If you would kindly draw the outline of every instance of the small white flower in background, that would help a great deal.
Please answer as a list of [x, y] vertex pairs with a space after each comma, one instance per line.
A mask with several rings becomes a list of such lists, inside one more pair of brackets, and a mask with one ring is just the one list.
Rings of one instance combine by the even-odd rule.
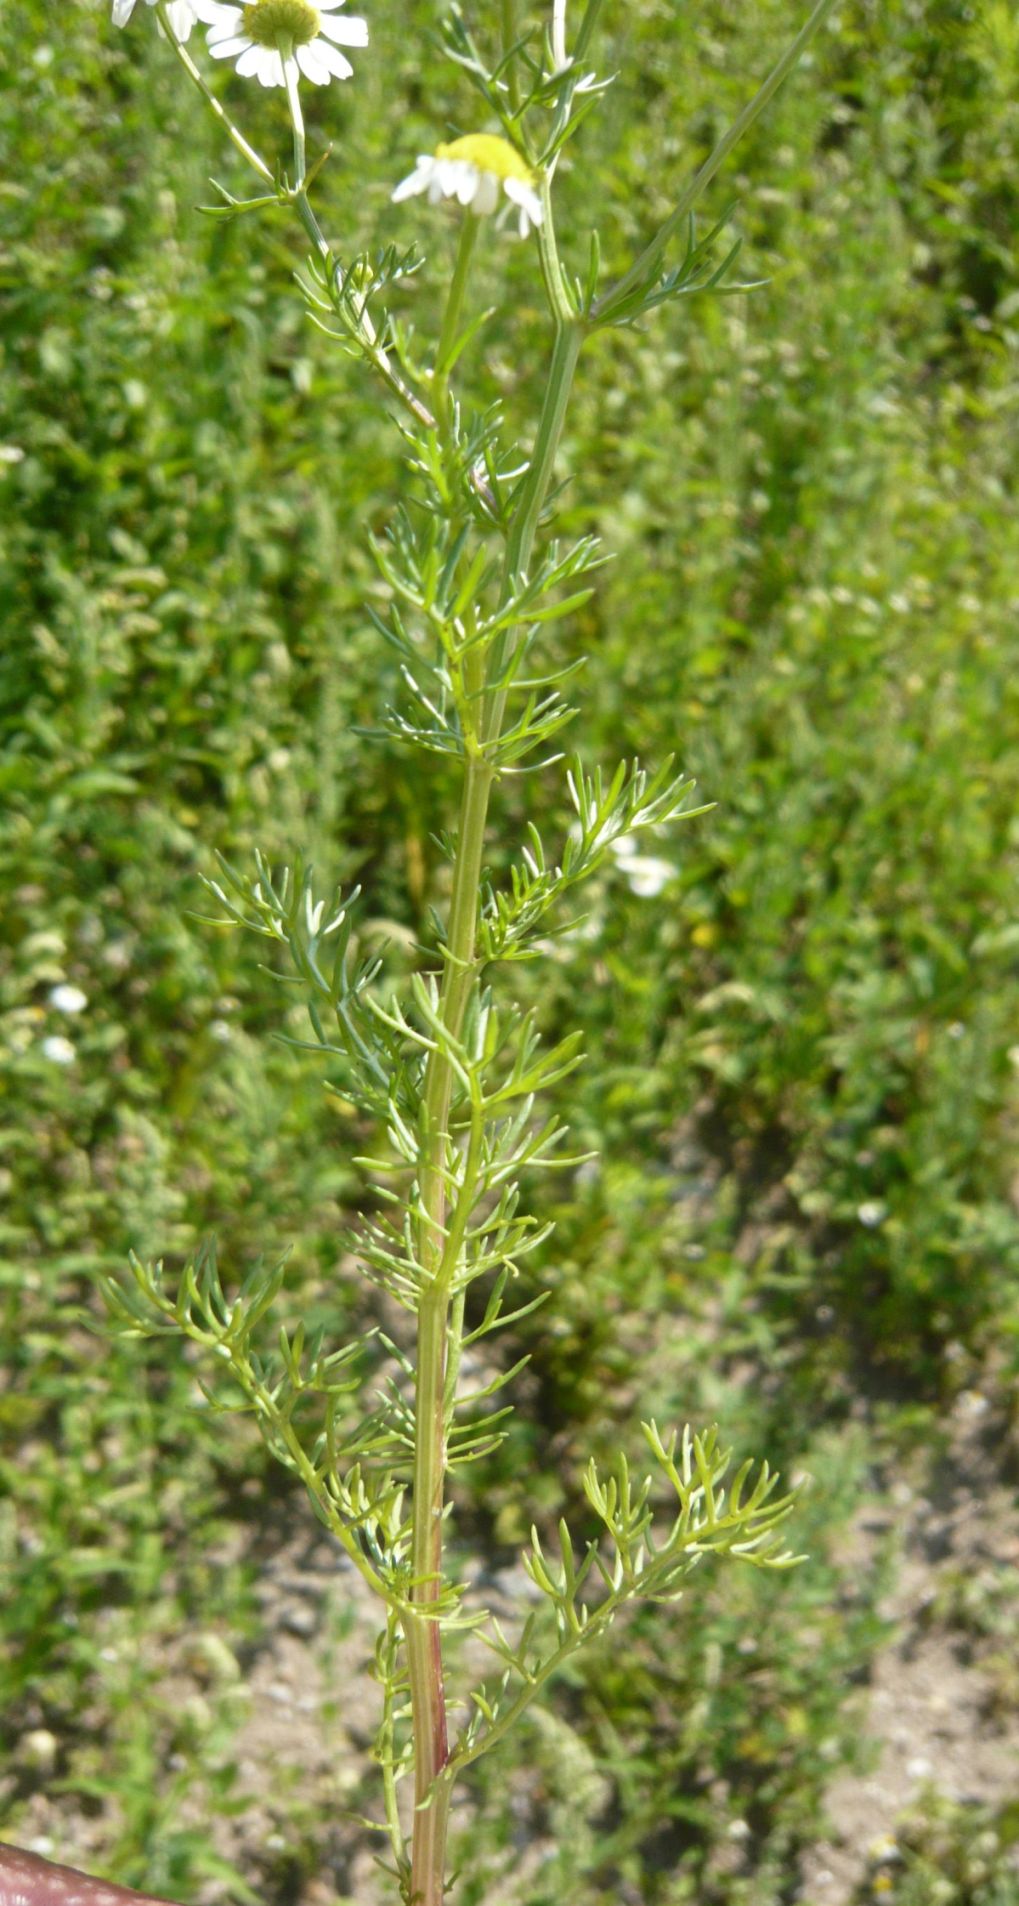
[[638, 897], [655, 898], [675, 875], [676, 869], [672, 864], [658, 857], [641, 855], [637, 850], [637, 843], [634, 835], [622, 835], [611, 843], [612, 851], [631, 890]]
[[657, 857], [634, 855], [624, 862], [622, 870], [633, 893], [639, 897], [656, 897], [675, 875], [675, 869], [671, 864]]
[[[167, 11], [172, 30], [178, 41], [186, 42], [197, 17], [196, 8], [192, 0], [170, 0]], [[113, 24], [121, 28], [127, 25], [135, 8], [136, 0], [113, 0], [112, 13]], [[155, 5], [157, 0], [147, 0], [147, 5]]]
[[71, 984], [62, 983], [54, 987], [49, 994], [49, 1003], [56, 1010], [63, 1013], [74, 1015], [83, 1011], [88, 1003], [87, 997], [81, 989]]
[[60, 1035], [53, 1035], [48, 1037], [41, 1042], [41, 1049], [44, 1056], [52, 1062], [61, 1065], [71, 1065], [77, 1057], [74, 1045], [67, 1039]]
[[308, 0], [258, 0], [244, 6], [221, 4], [219, 0], [194, 0], [195, 10], [206, 27], [209, 51], [213, 58], [235, 58], [238, 75], [256, 77], [265, 88], [285, 86], [284, 54], [292, 55], [301, 74], [315, 85], [327, 85], [331, 78], [349, 78], [354, 69], [339, 47], [365, 47], [368, 43], [367, 21], [360, 17], [339, 14], [344, 0], [318, 0], [315, 6]]
[[501, 185], [507, 200], [518, 210], [520, 237], [527, 237], [531, 227], [542, 224], [542, 206], [533, 172], [512, 145], [499, 135], [472, 134], [438, 146], [434, 154], [419, 154], [414, 171], [398, 184], [391, 196], [395, 203], [426, 191], [432, 205], [442, 198], [454, 198], [477, 216], [489, 216], [497, 210]]
[[888, 1215], [888, 1207], [883, 1201], [874, 1199], [862, 1202], [857, 1208], [856, 1214], [859, 1221], [865, 1228], [876, 1229], [884, 1222]]

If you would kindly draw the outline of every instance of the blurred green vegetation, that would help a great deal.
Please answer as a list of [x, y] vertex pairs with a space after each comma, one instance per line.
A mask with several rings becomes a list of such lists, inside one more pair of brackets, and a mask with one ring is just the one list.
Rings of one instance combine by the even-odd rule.
[[[601, 534], [614, 560], [563, 645], [588, 656], [577, 741], [589, 759], [677, 752], [715, 809], [658, 847], [677, 871], [658, 899], [636, 898], [619, 867], [548, 970], [526, 975], [551, 1029], [580, 1020], [590, 1056], [568, 1105], [576, 1135], [602, 1157], [556, 1190], [557, 1234], [535, 1276], [556, 1292], [504, 1353], [533, 1355], [511, 1437], [460, 1505], [464, 1537], [504, 1564], [529, 1523], [574, 1502], [579, 1464], [646, 1414], [721, 1417], [731, 1438], [815, 1475], [800, 1538], [815, 1560], [780, 1584], [704, 1580], [679, 1616], [640, 1618], [476, 1785], [461, 1900], [491, 1898], [528, 1835], [561, 1834], [527, 1901], [780, 1906], [801, 1848], [819, 1836], [825, 1782], [859, 1752], [852, 1693], [879, 1638], [880, 1568], [847, 1590], [830, 1555], [877, 1467], [938, 1432], [939, 1412], [974, 1371], [1016, 1369], [1018, 1227], [1009, 1183], [1016, 1063], [1019, 540], [1015, 537], [1019, 28], [1006, 0], [844, 1], [827, 36], [713, 193], [715, 212], [734, 197], [750, 297], [691, 304], [642, 336], [620, 334], [588, 351], [564, 449], [566, 520]], [[264, 1485], [282, 1527], [298, 1512], [248, 1436], [198, 1410], [189, 1362], [100, 1341], [93, 1277], [134, 1249], [176, 1258], [210, 1228], [235, 1266], [295, 1243], [291, 1301], [338, 1333], [371, 1303], [345, 1270], [342, 1230], [360, 1195], [361, 1132], [310, 1060], [270, 1038], [301, 1030], [250, 946], [195, 921], [212, 852], [310, 853], [325, 875], [362, 883], [367, 927], [405, 958], [445, 877], [432, 837], [451, 817], [448, 771], [358, 736], [385, 698], [391, 665], [361, 607], [376, 585], [365, 543], [400, 487], [397, 435], [351, 365], [306, 325], [289, 277], [300, 253], [283, 221], [214, 225], [193, 210], [233, 165], [143, 12], [119, 35], [104, 3], [7, 0], [0, 27], [0, 309], [0, 592], [7, 630], [0, 660], [0, 1294], [4, 1318], [0, 1826], [16, 1837], [40, 1789], [96, 1818], [107, 1871], [179, 1898], [292, 1898], [256, 1844], [227, 1869], [203, 1823], [235, 1806], [231, 1696], [182, 1708], [166, 1690], [166, 1651], [195, 1624], [237, 1641], [256, 1636], [254, 1502]], [[563, 242], [579, 264], [597, 222], [610, 271], [626, 261], [789, 29], [784, 0], [706, 0], [691, 14], [639, 0], [608, 13], [613, 92], [558, 177]], [[336, 141], [320, 197], [341, 247], [416, 235], [433, 258], [405, 302], [424, 328], [452, 256], [448, 221], [387, 200], [394, 179], [473, 106], [432, 45], [433, 7], [382, 8], [354, 82], [309, 101], [312, 137]], [[509, 299], [476, 350], [472, 390], [525, 428], [547, 330], [525, 249], [488, 243], [478, 298]], [[912, 1841], [899, 1899], [1012, 1906], [1005, 1830], [942, 1815]], [[561, 807], [556, 770], [500, 797], [492, 862], [502, 865], [528, 812]], [[279, 101], [222, 76], [267, 147], [284, 144]], [[314, 1873], [336, 1828], [293, 1804], [299, 1873]], [[51, 1005], [59, 983], [87, 995], [79, 1016]], [[32, 1761], [22, 1744], [43, 1732], [60, 1745]]]

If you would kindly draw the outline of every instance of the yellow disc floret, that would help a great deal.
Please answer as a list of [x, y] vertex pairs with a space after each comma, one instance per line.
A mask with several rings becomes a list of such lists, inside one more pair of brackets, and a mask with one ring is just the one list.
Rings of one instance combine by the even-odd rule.
[[[534, 183], [534, 174], [514, 147], [502, 136], [491, 134], [470, 134], [450, 142], [440, 143], [436, 149], [436, 158], [460, 161], [473, 165], [480, 171], [493, 174], [502, 180], [515, 179], [530, 185]], [[273, 0], [266, 0], [266, 4], [273, 4]]]
[[243, 8], [243, 29], [252, 41], [264, 47], [277, 48], [281, 45], [299, 46], [310, 43], [318, 35], [320, 27], [319, 12], [306, 0], [256, 0]]

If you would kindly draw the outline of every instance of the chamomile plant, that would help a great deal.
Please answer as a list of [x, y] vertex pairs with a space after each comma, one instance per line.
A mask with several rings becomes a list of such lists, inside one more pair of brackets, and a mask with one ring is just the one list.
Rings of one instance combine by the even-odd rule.
[[[662, 884], [650, 837], [694, 814], [691, 783], [669, 765], [587, 767], [562, 755], [564, 731], [577, 717], [546, 635], [590, 596], [601, 554], [595, 541], [556, 533], [556, 458], [583, 345], [601, 330], [639, 323], [676, 299], [730, 289], [734, 250], [694, 220], [699, 198], [820, 29], [833, 0], [822, 0], [619, 279], [604, 282], [596, 233], [579, 277], [564, 260], [557, 237], [558, 161], [609, 83], [598, 62], [603, 0], [587, 0], [574, 22], [560, 0], [546, 10], [481, 9], [478, 32], [454, 5], [440, 27], [461, 95], [459, 130], [393, 173], [380, 200], [413, 201], [419, 230], [411, 251], [383, 240], [360, 257], [341, 254], [324, 234], [311, 197], [328, 149], [308, 158], [303, 89], [351, 83], [371, 51], [369, 24], [339, 0], [147, 0], [114, 0], [113, 21], [136, 29], [153, 21], [255, 181], [247, 195], [218, 184], [208, 214], [225, 220], [283, 211], [297, 220], [304, 244], [297, 279], [311, 321], [362, 367], [366, 398], [383, 397], [417, 494], [373, 546], [387, 606], [377, 633], [399, 656], [400, 699], [379, 713], [380, 729], [404, 746], [448, 758], [459, 778], [459, 814], [449, 816], [450, 900], [403, 991], [394, 991], [359, 939], [356, 893], [321, 894], [297, 848], [291, 866], [223, 866], [209, 878], [215, 920], [268, 940], [307, 1005], [311, 1037], [345, 1096], [376, 1131], [373, 1211], [356, 1232], [360, 1269], [406, 1317], [399, 1344], [379, 1334], [338, 1344], [272, 1322], [284, 1265], [224, 1276], [206, 1244], [171, 1283], [158, 1263], [138, 1263], [108, 1290], [118, 1327], [133, 1336], [182, 1335], [208, 1354], [208, 1393], [223, 1407], [250, 1410], [274, 1455], [303, 1481], [316, 1515], [379, 1601], [379, 1820], [395, 1893], [409, 1906], [438, 1906], [447, 1898], [447, 1825], [457, 1781], [540, 1696], [545, 1684], [634, 1601], [675, 1602], [691, 1569], [723, 1559], [772, 1570], [792, 1563], [781, 1529], [792, 1507], [765, 1463], [735, 1465], [713, 1429], [644, 1427], [646, 1463], [588, 1469], [584, 1484], [594, 1538], [577, 1539], [563, 1522], [551, 1552], [535, 1530], [523, 1561], [533, 1592], [514, 1623], [498, 1620], [462, 1584], [448, 1499], [449, 1475], [500, 1439], [510, 1372], [489, 1383], [471, 1378], [469, 1349], [538, 1305], [526, 1267], [548, 1235], [521, 1198], [522, 1174], [571, 1166], [567, 1134], [545, 1095], [582, 1061], [574, 1034], [544, 1046], [534, 1015], [514, 1004], [513, 962], [540, 958], [589, 877], [613, 857], [646, 870], [649, 905]], [[472, 269], [480, 243], [528, 246], [549, 319], [548, 356], [530, 367], [533, 425], [524, 444], [505, 440], [498, 415], [471, 402], [471, 366], [480, 317], [472, 296]], [[489, 806], [497, 783], [539, 768], [560, 775], [574, 820], [561, 841], [529, 825], [505, 880], [489, 874]], [[262, 155], [245, 129], [245, 80], [280, 91], [289, 123], [287, 156]], [[400, 316], [401, 280], [434, 268], [446, 291], [435, 339], [413, 337]], [[492, 1670], [466, 1686], [449, 1686], [449, 1634], [469, 1627]]]

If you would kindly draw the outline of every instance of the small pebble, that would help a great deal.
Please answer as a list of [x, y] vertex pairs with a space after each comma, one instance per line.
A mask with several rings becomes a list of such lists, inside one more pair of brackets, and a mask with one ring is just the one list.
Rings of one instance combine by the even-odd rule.
[[302, 1638], [308, 1638], [316, 1632], [318, 1623], [315, 1611], [307, 1606], [300, 1604], [286, 1610], [281, 1616], [281, 1626], [285, 1631]]

